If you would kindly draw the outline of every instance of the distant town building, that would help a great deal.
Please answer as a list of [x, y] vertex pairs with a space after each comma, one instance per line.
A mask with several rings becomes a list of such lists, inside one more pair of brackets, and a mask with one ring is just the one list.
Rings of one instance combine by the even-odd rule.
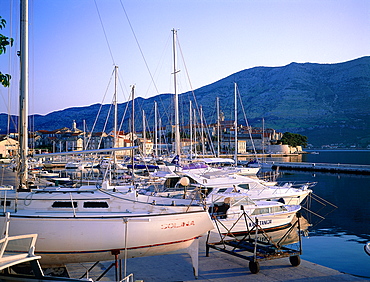
[[19, 142], [13, 139], [6, 136], [4, 136], [0, 138], [0, 158], [11, 158], [17, 155], [18, 148]]
[[[76, 151], [120, 147], [138, 146], [144, 155], [156, 155], [165, 154], [173, 152], [173, 139], [174, 133], [173, 126], [161, 127], [157, 132], [157, 138], [155, 138], [155, 133], [152, 129], [146, 132], [147, 138], [143, 139], [143, 131], [133, 135], [131, 132], [117, 131], [116, 134], [112, 131], [108, 133], [103, 132], [93, 133], [86, 133], [76, 127], [76, 122], [72, 121], [72, 128], [65, 127], [51, 131], [41, 130], [29, 135], [35, 148], [49, 148], [49, 152]], [[286, 147], [273, 147], [284, 135], [271, 128], [256, 128], [240, 125], [235, 129], [234, 121], [221, 119], [220, 124], [220, 135], [218, 136], [217, 124], [212, 124], [207, 127], [199, 125], [191, 129], [188, 125], [181, 127], [180, 132], [181, 137], [180, 146], [185, 154], [190, 153], [191, 146], [194, 153], [203, 151], [207, 153], [215, 152], [219, 146], [221, 154], [234, 154], [235, 150], [235, 130], [237, 130], [237, 154], [243, 154], [256, 151], [257, 153], [273, 151], [280, 151], [287, 152]], [[127, 151], [119, 151], [117, 155], [127, 155]], [[190, 140], [190, 133], [192, 132], [193, 140]]]

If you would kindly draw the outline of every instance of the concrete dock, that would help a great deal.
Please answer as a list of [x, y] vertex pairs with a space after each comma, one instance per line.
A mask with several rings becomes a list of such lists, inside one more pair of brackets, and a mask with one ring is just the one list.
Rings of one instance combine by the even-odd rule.
[[[171, 281], [191, 281], [206, 282], [215, 281], [219, 282], [260, 281], [370, 281], [363, 278], [357, 277], [347, 274], [310, 262], [303, 260], [299, 266], [293, 267], [290, 263], [288, 258], [284, 258], [260, 262], [260, 272], [256, 274], [251, 273], [248, 266], [249, 261], [211, 249], [208, 257], [206, 257], [205, 246], [205, 237], [200, 238], [199, 257], [199, 274], [198, 279], [194, 278], [190, 257], [188, 254], [172, 254], [159, 256], [136, 258], [128, 259], [126, 263], [127, 269], [127, 274], [133, 273], [134, 281], [156, 282]], [[80, 277], [82, 273], [93, 264], [71, 264], [66, 266], [72, 278], [73, 277]], [[100, 263], [88, 276], [93, 279], [97, 279], [99, 276], [113, 261]], [[115, 274], [114, 267], [108, 271], [106, 276], [102, 277], [100, 281], [115, 281]]]
[[315, 171], [330, 172], [341, 173], [364, 174], [370, 174], [370, 165], [345, 164], [319, 163], [296, 162], [276, 162], [273, 164], [273, 168], [276, 168], [290, 170]]

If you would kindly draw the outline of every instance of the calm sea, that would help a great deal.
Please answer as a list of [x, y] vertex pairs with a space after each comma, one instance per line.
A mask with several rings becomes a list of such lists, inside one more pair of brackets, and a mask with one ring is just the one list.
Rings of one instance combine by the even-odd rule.
[[[335, 205], [337, 209], [326, 203], [326, 207], [312, 199], [310, 208], [325, 219], [323, 219], [312, 214], [307, 215], [309, 221], [312, 225], [309, 230], [309, 236], [303, 238], [303, 259], [347, 273], [358, 276], [370, 278], [370, 257], [364, 252], [364, 245], [370, 241], [370, 175], [361, 175], [311, 172], [287, 171], [281, 171], [277, 181], [301, 181], [318, 182], [313, 188], [314, 194]], [[280, 159], [278, 161], [297, 161], [323, 163], [360, 164], [370, 164], [370, 151], [328, 151], [315, 151], [317, 154], [306, 154], [297, 159], [297, 157]]]

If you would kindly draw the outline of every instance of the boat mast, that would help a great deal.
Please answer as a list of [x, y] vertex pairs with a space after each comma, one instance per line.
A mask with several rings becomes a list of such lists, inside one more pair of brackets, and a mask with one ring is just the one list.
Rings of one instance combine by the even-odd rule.
[[177, 88], [176, 73], [178, 72], [176, 68], [177, 61], [176, 60], [176, 39], [177, 31], [174, 29], [172, 30], [173, 34], [173, 60], [174, 64], [173, 68], [174, 80], [174, 88], [175, 102], [174, 100], [175, 108], [175, 155], [179, 155], [180, 157], [180, 140], [179, 121], [179, 107]]
[[[117, 114], [118, 110], [117, 105], [117, 84], [118, 70], [118, 66], [115, 66], [114, 70], [115, 72], [115, 83], [114, 98], [114, 102], [113, 100], [114, 106], [114, 135], [113, 148], [118, 147], [117, 140], [117, 125], [118, 121]], [[115, 150], [113, 153], [114, 159], [114, 166], [115, 166], [117, 162], [117, 158]]]
[[[132, 85], [131, 94], [132, 92], [132, 105], [131, 126], [132, 124], [131, 133], [131, 142], [132, 148], [134, 145], [134, 134], [135, 130], [134, 123], [134, 93], [135, 85]], [[132, 173], [131, 178], [133, 186], [134, 184], [134, 149], [132, 149], [131, 152], [131, 159], [132, 169]]]
[[264, 164], [265, 160], [265, 150], [264, 143], [265, 145], [264, 135], [265, 127], [264, 129], [265, 125], [264, 122], [264, 118], [262, 118], [262, 161]]
[[[194, 138], [193, 136], [194, 141], [197, 140], [197, 132], [199, 135], [200, 136], [198, 125], [197, 118], [196, 109], [194, 108], [192, 112], [193, 117], [194, 131]], [[196, 144], [199, 142], [195, 142], [194, 154], [196, 158], [197, 155], [197, 148]]]
[[21, 0], [21, 20], [20, 35], [21, 33], [20, 44], [21, 45], [20, 52], [21, 73], [20, 82], [20, 92], [19, 99], [20, 97], [19, 120], [19, 168], [18, 172], [19, 180], [19, 189], [27, 189], [28, 171], [28, 158], [27, 160], [28, 152], [28, 110], [29, 74], [29, 55], [28, 28], [28, 0]]
[[155, 147], [155, 155], [157, 158], [158, 154], [158, 126], [157, 107], [157, 103], [158, 102], [154, 101], [154, 115], [155, 115], [154, 119], [155, 123], [154, 130], [154, 135], [155, 139], [154, 137], [155, 144], [154, 149]]
[[83, 150], [87, 150], [86, 137], [86, 122], [84, 118], [83, 123]]
[[205, 143], [204, 132], [203, 117], [203, 113], [202, 106], [200, 106], [200, 118], [201, 134], [202, 150], [203, 159], [205, 156]]
[[219, 97], [217, 97], [216, 100], [217, 104], [216, 102], [217, 110], [217, 157], [220, 157], [220, 123], [219, 106]]
[[238, 150], [237, 129], [237, 85], [238, 84], [234, 83], [234, 132], [235, 145], [234, 156], [235, 166], [237, 163], [237, 156]]
[[190, 137], [190, 159], [194, 158], [193, 157], [193, 141], [192, 143], [193, 139], [193, 132], [192, 128], [193, 124], [192, 113], [192, 102], [190, 99], [189, 104], [190, 102], [189, 111], [189, 121]]
[[[162, 120], [159, 116], [158, 125], [158, 141], [159, 143], [157, 144], [161, 145], [164, 138], [163, 139], [162, 132]], [[159, 153], [159, 155], [162, 155], [162, 146], [160, 146], [158, 147]]]
[[143, 133], [143, 153], [145, 157], [146, 155], [146, 130], [145, 126], [146, 128], [145, 121], [145, 112], [146, 111], [142, 110], [142, 114], [143, 122], [142, 121], [143, 127], [142, 131]]

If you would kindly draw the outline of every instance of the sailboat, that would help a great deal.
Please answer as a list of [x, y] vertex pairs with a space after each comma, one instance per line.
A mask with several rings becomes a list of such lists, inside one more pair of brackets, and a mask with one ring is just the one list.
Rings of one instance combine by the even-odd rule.
[[[78, 262], [93, 262], [118, 258], [125, 258], [163, 254], [178, 251], [183, 252], [187, 251], [191, 256], [195, 270], [198, 255], [197, 238], [214, 227], [208, 213], [201, 205], [158, 205], [152, 202], [139, 202], [133, 197], [120, 197], [118, 193], [112, 193], [102, 188], [94, 187], [69, 188], [51, 187], [42, 189], [28, 184], [27, 158], [28, 152], [27, 124], [28, 72], [28, 0], [22, 0], [21, 25], [22, 43], [21, 56], [20, 131], [19, 185], [17, 189], [0, 189], [1, 204], [0, 219], [0, 230], [4, 230], [5, 215], [10, 212], [9, 232], [10, 236], [34, 233], [38, 234], [35, 255], [41, 255], [40, 263], [43, 267], [60, 265]], [[129, 148], [115, 148], [111, 150], [133, 150]], [[91, 151], [82, 151], [78, 153], [88, 153]], [[135, 190], [127, 193], [136, 194]]]
[[[53, 187], [48, 189], [35, 189], [29, 192], [18, 192], [18, 197], [14, 190], [6, 191], [1, 191], [1, 198], [6, 200], [5, 211], [11, 214], [9, 234], [14, 235], [19, 235], [27, 233], [36, 233], [40, 236], [36, 245], [36, 253], [42, 256], [40, 262], [44, 265], [50, 265], [80, 262], [93, 262], [101, 260], [111, 260], [113, 252], [118, 252], [120, 258], [144, 256], [168, 253], [189, 247], [196, 238], [213, 228], [208, 213], [197, 205], [191, 206], [183, 205], [169, 206], [136, 201], [123, 197], [98, 189], [57, 188]], [[4, 217], [3, 212], [0, 217]], [[4, 227], [0, 223], [0, 228]]]

